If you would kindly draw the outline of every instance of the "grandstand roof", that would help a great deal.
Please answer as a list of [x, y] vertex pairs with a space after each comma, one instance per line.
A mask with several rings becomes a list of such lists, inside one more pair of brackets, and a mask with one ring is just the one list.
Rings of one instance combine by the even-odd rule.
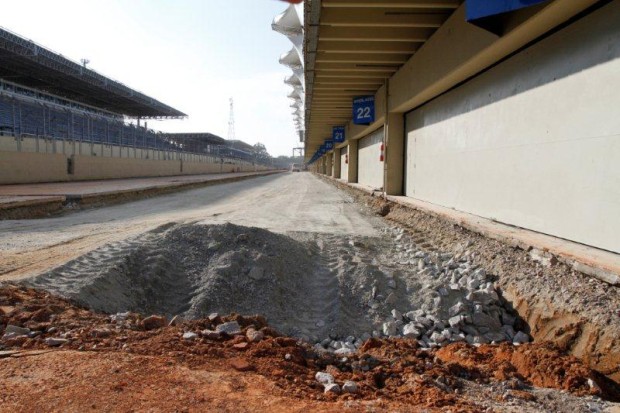
[[0, 78], [90, 105], [116, 113], [132, 117], [155, 118], [175, 118], [187, 116], [184, 113], [96, 72], [6, 30], [0, 28]]
[[211, 133], [164, 133], [163, 136], [170, 139], [180, 143], [186, 143], [191, 142], [204, 144], [221, 145], [225, 145], [228, 143], [225, 139]]
[[226, 143], [229, 147], [242, 150], [249, 151], [254, 151], [254, 146], [240, 140], [227, 140]]

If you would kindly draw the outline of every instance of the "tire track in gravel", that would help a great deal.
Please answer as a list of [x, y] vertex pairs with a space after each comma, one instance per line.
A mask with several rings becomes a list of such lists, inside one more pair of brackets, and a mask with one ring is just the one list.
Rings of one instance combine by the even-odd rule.
[[20, 280], [40, 274], [107, 244], [138, 235], [168, 222], [188, 222], [199, 221], [205, 224], [222, 224], [227, 222], [264, 228], [280, 233], [299, 231], [332, 234], [375, 234], [374, 223], [361, 213], [356, 205], [342, 200], [350, 198], [308, 173], [296, 174], [282, 174], [191, 190], [150, 199], [136, 201], [123, 205], [115, 205], [69, 213], [60, 217], [30, 220], [0, 221], [0, 281]]
[[91, 309], [108, 312], [119, 312], [138, 307], [152, 313], [181, 313], [188, 310], [190, 294], [192, 290], [182, 262], [174, 261], [159, 245], [161, 233], [175, 224], [169, 223], [137, 236], [107, 244], [75, 259], [43, 275], [23, 282], [27, 285], [52, 291], [82, 302], [87, 302]]
[[311, 334], [321, 337], [326, 337], [332, 327], [333, 321], [340, 311], [340, 302], [338, 290], [338, 279], [336, 274], [337, 264], [337, 259], [325, 255], [327, 242], [328, 245], [333, 237], [321, 237], [317, 239], [317, 247], [320, 263], [317, 267], [317, 269], [308, 280], [306, 289], [310, 305], [308, 307], [310, 310], [308, 316], [302, 322], [303, 327]]

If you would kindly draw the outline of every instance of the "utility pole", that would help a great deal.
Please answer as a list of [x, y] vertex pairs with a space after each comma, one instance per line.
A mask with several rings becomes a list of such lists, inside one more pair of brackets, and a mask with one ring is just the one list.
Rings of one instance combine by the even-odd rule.
[[230, 141], [235, 140], [235, 128], [234, 109], [234, 105], [232, 96], [229, 100], [230, 105], [230, 109], [228, 127], [228, 140]]
[[299, 157], [303, 157], [304, 155], [304, 148], [302, 147], [296, 147], [295, 149], [294, 147], [292, 153], [294, 158], [297, 152], [299, 153]]

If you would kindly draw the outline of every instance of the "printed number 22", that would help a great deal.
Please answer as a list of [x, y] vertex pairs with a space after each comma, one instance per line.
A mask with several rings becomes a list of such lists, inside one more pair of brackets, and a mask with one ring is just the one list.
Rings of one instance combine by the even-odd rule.
[[368, 107], [364, 107], [366, 108], [357, 108], [357, 118], [360, 119], [366, 119], [371, 117], [370, 114], [370, 108]]

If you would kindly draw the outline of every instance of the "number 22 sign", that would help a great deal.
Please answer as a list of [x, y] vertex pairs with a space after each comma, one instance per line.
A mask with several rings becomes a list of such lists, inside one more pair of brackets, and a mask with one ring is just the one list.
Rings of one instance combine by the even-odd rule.
[[362, 96], [360, 97], [355, 97], [353, 100], [353, 124], [369, 124], [375, 122], [375, 101], [374, 96]]

